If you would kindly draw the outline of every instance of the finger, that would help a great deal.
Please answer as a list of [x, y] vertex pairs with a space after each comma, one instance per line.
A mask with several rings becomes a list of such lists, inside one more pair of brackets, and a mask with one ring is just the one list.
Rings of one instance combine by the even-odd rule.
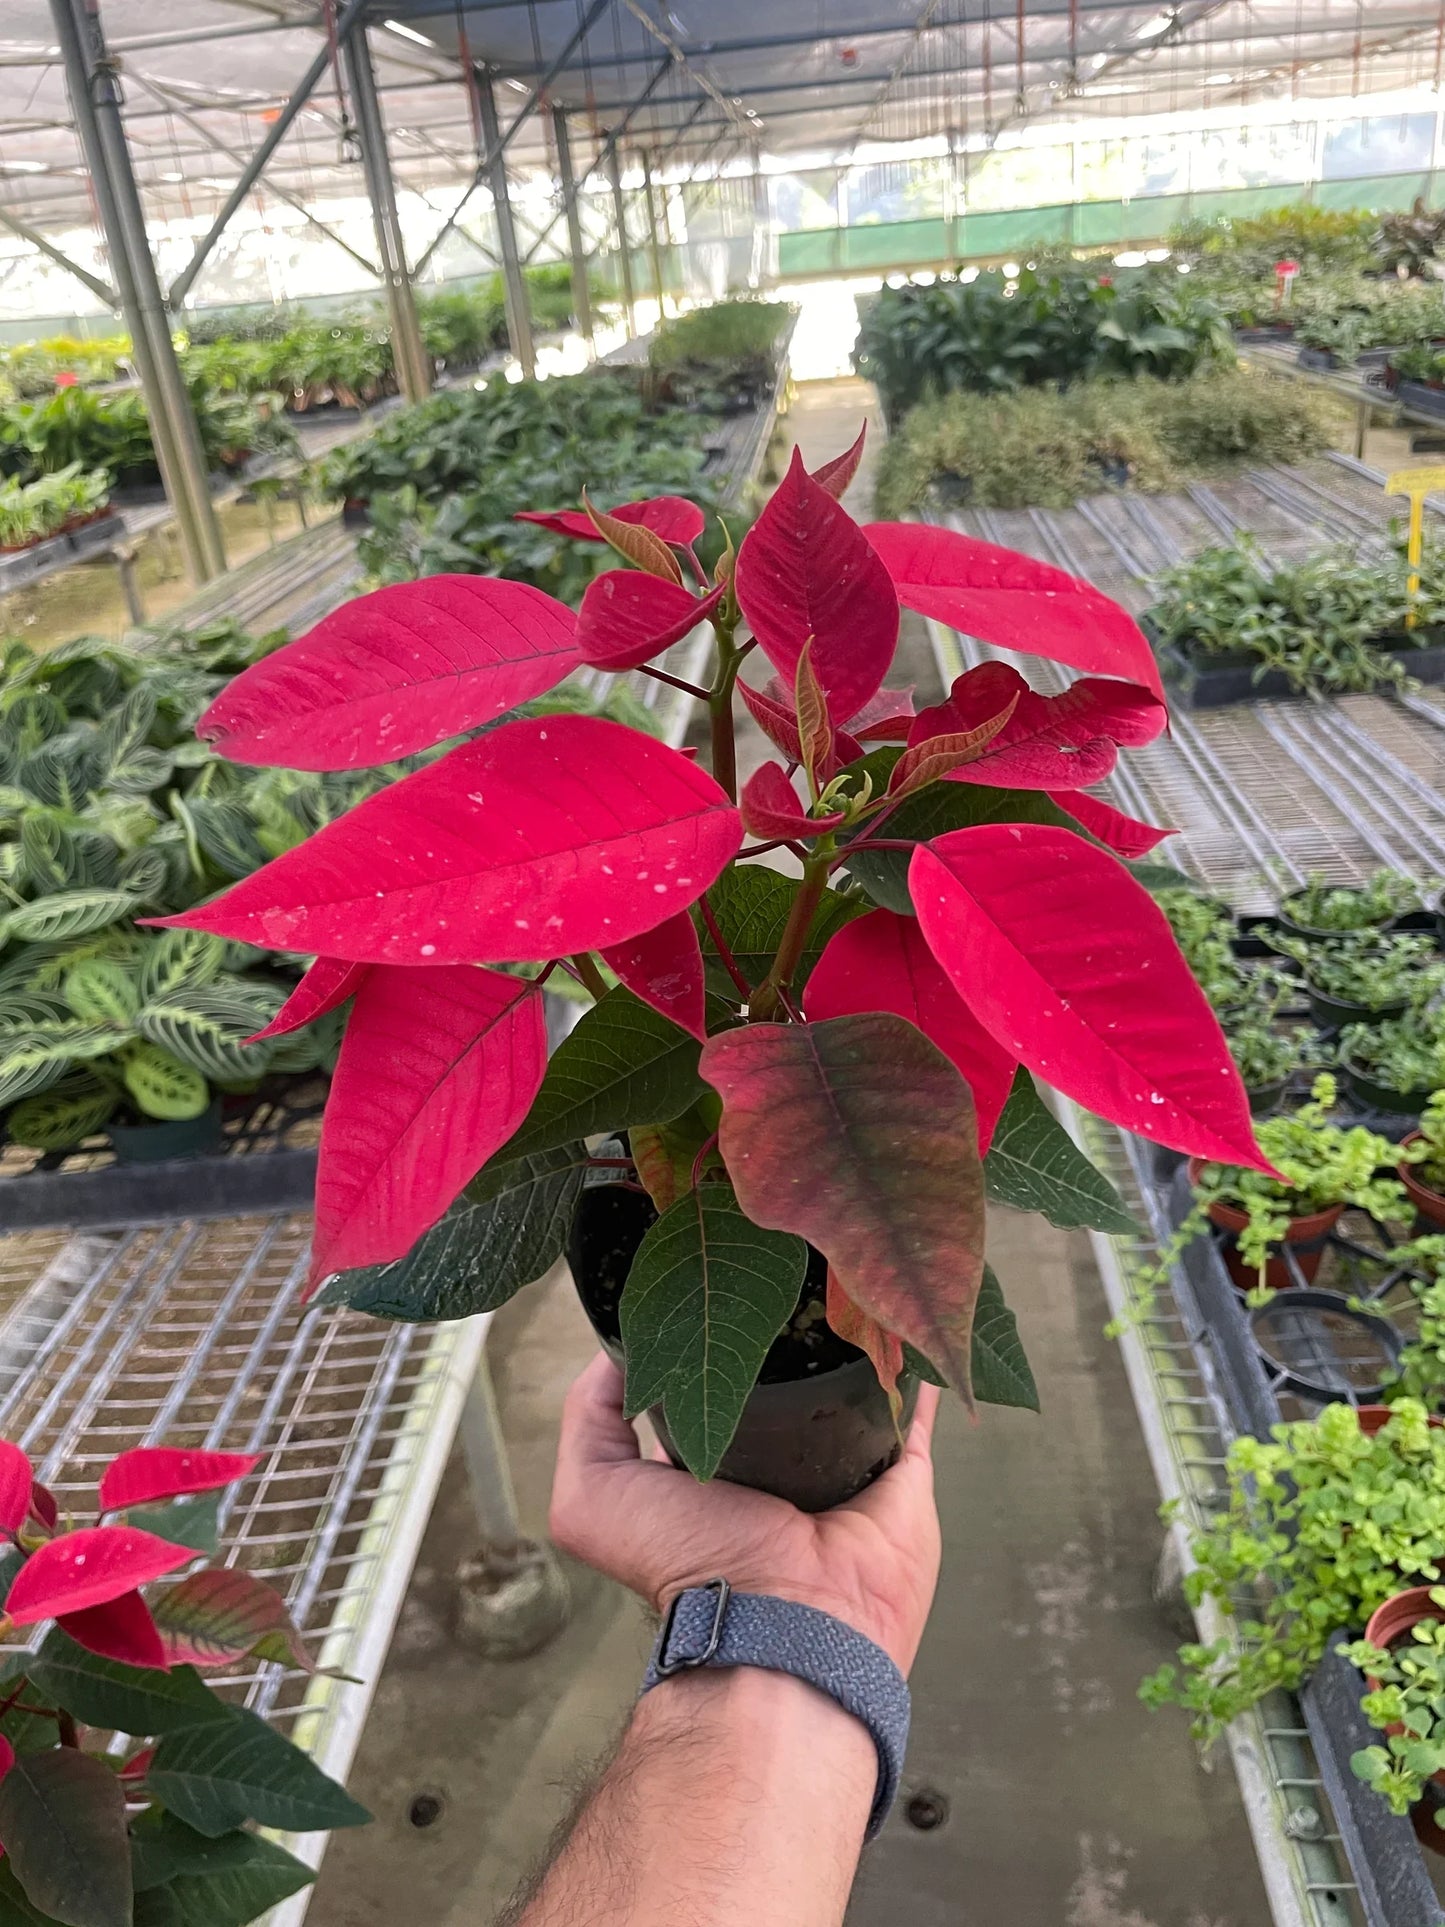
[[575, 1381], [565, 1400], [558, 1451], [558, 1469], [578, 1470], [589, 1465], [619, 1463], [639, 1459], [640, 1446], [632, 1424], [623, 1416], [623, 1373], [607, 1354], [601, 1350]]
[[925, 1383], [920, 1388], [914, 1416], [909, 1432], [904, 1457], [931, 1461], [931, 1442], [941, 1398], [940, 1388]]

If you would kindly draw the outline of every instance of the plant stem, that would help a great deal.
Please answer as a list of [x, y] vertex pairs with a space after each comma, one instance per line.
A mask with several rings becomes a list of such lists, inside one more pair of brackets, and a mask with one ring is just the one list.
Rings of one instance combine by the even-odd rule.
[[640, 665], [641, 673], [684, 692], [696, 699], [704, 701], [710, 700], [710, 692], [696, 685], [650, 665]]
[[722, 964], [745, 1001], [751, 997], [752, 989], [722, 935], [705, 893], [698, 901], [701, 914]]
[[733, 711], [733, 692], [744, 651], [734, 648], [731, 628], [723, 625], [715, 615], [713, 621], [718, 640], [716, 672], [707, 699], [711, 726], [712, 774], [731, 800], [736, 801], [737, 793], [736, 752]]
[[63, 1746], [78, 1749], [80, 1744], [76, 1722], [68, 1712], [61, 1710], [57, 1715], [59, 1743]]
[[579, 979], [598, 1001], [607, 995], [609, 987], [603, 977], [599, 968], [589, 953], [575, 953], [571, 961]]
[[794, 899], [778, 950], [766, 978], [749, 1004], [749, 1016], [766, 1020], [776, 1020], [779, 1009], [788, 1011], [787, 993], [802, 955], [813, 919], [823, 896], [834, 855], [834, 841], [831, 835], [820, 840], [818, 847], [805, 861], [802, 882]]

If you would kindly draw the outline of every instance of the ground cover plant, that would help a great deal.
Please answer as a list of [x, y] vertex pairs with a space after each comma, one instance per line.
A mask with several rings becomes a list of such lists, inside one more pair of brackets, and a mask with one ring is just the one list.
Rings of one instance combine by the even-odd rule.
[[17, 1446], [0, 1442], [0, 1571], [6, 1636], [22, 1641], [54, 1619], [38, 1645], [6, 1644], [0, 1671], [0, 1911], [28, 1927], [246, 1926], [315, 1877], [308, 1865], [252, 1828], [253, 1824], [289, 1833], [362, 1825], [371, 1816], [285, 1737], [239, 1703], [215, 1692], [205, 1674], [269, 1662], [316, 1671], [281, 1596], [250, 1572], [211, 1564], [228, 1487], [252, 1474], [258, 1455], [159, 1447], [125, 1450], [103, 1470], [91, 1523], [66, 1519]]
[[[27, 482], [74, 467], [105, 471], [113, 485], [127, 486], [157, 482], [159, 473], [143, 395], [138, 388], [106, 392], [73, 386], [60, 388], [43, 400], [17, 401], [0, 406], [0, 473]], [[202, 442], [208, 461], [216, 468], [236, 467], [254, 453], [292, 448], [295, 442], [283, 422], [270, 416], [243, 396], [193, 390]]]
[[[649, 1195], [655, 1210], [620, 1299], [629, 1410], [661, 1404], [677, 1455], [703, 1478], [719, 1466], [765, 1358], [806, 1295], [897, 1390], [905, 1356], [969, 1394], [1031, 1403], [1033, 1386], [982, 1245], [984, 1191], [1070, 1223], [1123, 1229], [1128, 1214], [1041, 1106], [1030, 1072], [1129, 1129], [1196, 1154], [1266, 1169], [1221, 1032], [1154, 902], [1123, 863], [1160, 839], [1090, 794], [1125, 746], [1153, 739], [1166, 723], [1151, 654], [1128, 615], [1083, 582], [992, 546], [912, 524], [855, 525], [839, 503], [862, 444], [812, 477], [795, 461], [738, 550], [709, 575], [692, 566], [703, 512], [677, 496], [551, 519], [570, 534], [604, 539], [623, 560], [588, 585], [576, 613], [532, 586], [482, 577], [434, 577], [362, 597], [237, 679], [200, 723], [220, 754], [248, 766], [359, 770], [482, 731], [368, 800], [250, 878], [167, 924], [318, 959], [269, 1032], [276, 1036], [353, 1000], [322, 1131], [311, 1283], [331, 1302], [412, 1320], [463, 1315], [500, 1302], [555, 1260], [595, 1159]], [[700, 622], [713, 629], [709, 768], [615, 723], [579, 715], [502, 720], [582, 664], [617, 674], [642, 669]], [[1086, 672], [1063, 696], [1041, 698], [1014, 669], [986, 663], [922, 713], [886, 686], [903, 604]], [[565, 972], [596, 1000], [548, 1062], [539, 989]], [[779, 752], [738, 790], [733, 721], [743, 702]], [[798, 876], [758, 869], [752, 859], [782, 844], [798, 851]], [[626, 1149], [601, 1154], [586, 1145], [620, 1132]]]
[[739, 300], [716, 303], [661, 322], [649, 345], [649, 367], [661, 398], [719, 413], [756, 406], [771, 393], [777, 378], [777, 347], [795, 310], [781, 302]]
[[77, 463], [27, 484], [12, 478], [0, 479], [0, 551], [26, 548], [94, 518], [107, 506], [110, 481], [105, 470], [83, 468]]
[[1340, 1033], [1338, 1048], [1341, 1063], [1383, 1090], [1397, 1094], [1403, 1100], [1418, 1101], [1420, 1093], [1430, 1094], [1445, 1087], [1445, 1019], [1437, 1009], [1411, 1010], [1403, 1016], [1378, 1023], [1361, 1023], [1348, 1026]]
[[1338, 886], [1321, 874], [1310, 874], [1302, 886], [1281, 898], [1280, 914], [1305, 930], [1339, 935], [1381, 927], [1406, 912], [1420, 910], [1421, 903], [1418, 886], [1405, 874], [1384, 868], [1374, 874], [1364, 886]]

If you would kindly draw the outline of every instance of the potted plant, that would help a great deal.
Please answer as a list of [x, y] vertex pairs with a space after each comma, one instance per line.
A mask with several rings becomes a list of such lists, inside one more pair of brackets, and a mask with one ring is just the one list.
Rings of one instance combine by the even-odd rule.
[[111, 1927], [134, 1918], [252, 1922], [314, 1878], [314, 1870], [248, 1823], [289, 1834], [365, 1824], [369, 1814], [287, 1738], [239, 1702], [216, 1693], [202, 1673], [274, 1663], [316, 1671], [281, 1596], [244, 1569], [213, 1565], [224, 1488], [248, 1477], [261, 1461], [256, 1455], [162, 1447], [124, 1451], [102, 1471], [93, 1523], [61, 1523], [56, 1502], [16, 1445], [0, 1442], [0, 1530], [5, 1542], [5, 1630], [23, 1636], [54, 1620], [36, 1647], [8, 1646], [0, 1710], [0, 1907], [12, 1919]]
[[1315, 1037], [1303, 1026], [1284, 1031], [1276, 1027], [1271, 1010], [1255, 1008], [1221, 1012], [1226, 1040], [1248, 1095], [1252, 1114], [1261, 1117], [1278, 1108], [1290, 1078], [1304, 1063]]
[[[797, 458], [745, 540], [708, 580], [691, 560], [705, 519], [689, 501], [668, 496], [588, 520], [624, 561], [588, 585], [577, 614], [531, 586], [475, 576], [430, 578], [362, 596], [234, 682], [199, 725], [221, 754], [247, 764], [354, 770], [476, 734], [328, 825], [248, 880], [170, 923], [319, 959], [269, 1031], [277, 1036], [354, 997], [322, 1131], [311, 1283], [333, 1301], [404, 1319], [463, 1315], [500, 1302], [559, 1257], [589, 1174], [656, 1211], [615, 1264], [577, 1282], [600, 1325], [625, 1267], [617, 1319], [631, 1412], [658, 1407], [678, 1457], [702, 1478], [749, 1459], [749, 1475], [820, 1505], [856, 1489], [889, 1458], [905, 1365], [985, 1396], [1034, 1397], [1002, 1300], [984, 1283], [984, 1188], [1072, 1221], [1124, 1225], [1118, 1200], [1050, 1121], [1028, 1073], [1149, 1139], [1266, 1171], [1219, 1027], [1154, 903], [1110, 846], [1136, 854], [1159, 837], [1088, 794], [1125, 746], [1154, 739], [1166, 720], [1148, 644], [1121, 608], [1063, 572], [936, 527], [854, 523], [839, 504], [862, 440], [814, 477]], [[711, 626], [710, 770], [636, 730], [580, 714], [501, 719], [576, 669], [643, 670], [701, 623]], [[985, 663], [922, 713], [885, 686], [902, 604], [1091, 672], [1059, 697], [1040, 697], [1012, 667]], [[754, 1449], [752, 1387], [819, 1317], [876, 1365], [870, 1416], [846, 1458], [813, 1463], [807, 1436], [849, 1396], [832, 1369], [811, 1372], [771, 1450]], [[548, 1065], [539, 992], [561, 973], [596, 1000]], [[742, 701], [779, 752], [738, 790], [733, 715]], [[781, 845], [798, 854], [793, 877], [754, 862]], [[1043, 1163], [1045, 1143], [1074, 1175], [1070, 1200]]]
[[[1393, 1595], [1372, 1613], [1363, 1638], [1344, 1649], [1344, 1656], [1365, 1674], [1367, 1690], [1360, 1703], [1363, 1713], [1385, 1742], [1355, 1751], [1350, 1760], [1353, 1773], [1383, 1797], [1393, 1813], [1403, 1816], [1423, 1800], [1429, 1780], [1445, 1786], [1445, 1587], [1421, 1585]], [[1430, 1838], [1444, 1815], [1438, 1807], [1432, 1809], [1430, 1830], [1419, 1829], [1422, 1840], [1445, 1852], [1445, 1834]]]
[[1179, 1704], [1192, 1712], [1195, 1735], [1212, 1740], [1231, 1720], [1276, 1688], [1295, 1689], [1309, 1676], [1337, 1627], [1364, 1629], [1372, 1614], [1404, 1584], [1435, 1584], [1443, 1577], [1438, 1563], [1445, 1540], [1445, 1432], [1428, 1424], [1426, 1410], [1417, 1400], [1401, 1399], [1382, 1428], [1367, 1434], [1347, 1404], [1330, 1404], [1313, 1419], [1280, 1423], [1267, 1441], [1244, 1435], [1231, 1442], [1226, 1461], [1227, 1503], [1193, 1539], [1194, 1568], [1184, 1583], [1192, 1604], [1211, 1598], [1225, 1614], [1239, 1619], [1240, 1642], [1188, 1643], [1180, 1649], [1178, 1664], [1166, 1665], [1144, 1682], [1140, 1695], [1151, 1705]]
[[1334, 885], [1321, 875], [1311, 875], [1303, 887], [1283, 898], [1278, 911], [1281, 926], [1292, 937], [1318, 941], [1345, 934], [1388, 928], [1401, 914], [1420, 910], [1421, 902], [1417, 886], [1410, 877], [1384, 868], [1376, 873], [1364, 887]]
[[1303, 1282], [1311, 1283], [1319, 1269], [1327, 1237], [1346, 1209], [1354, 1206], [1380, 1219], [1398, 1218], [1407, 1199], [1401, 1182], [1377, 1174], [1397, 1163], [1398, 1148], [1361, 1126], [1343, 1127], [1328, 1121], [1336, 1096], [1335, 1080], [1327, 1072], [1316, 1078], [1309, 1101], [1293, 1114], [1264, 1120], [1257, 1129], [1258, 1144], [1273, 1168], [1273, 1175], [1256, 1168], [1231, 1168], [1195, 1157], [1188, 1168], [1195, 1195], [1191, 1209], [1171, 1242], [1170, 1255], [1175, 1257], [1208, 1222], [1222, 1232], [1221, 1255], [1234, 1283], [1241, 1289], [1281, 1289], [1297, 1282], [1280, 1248], [1288, 1246]]
[[1410, 1006], [1421, 1006], [1445, 983], [1445, 971], [1432, 938], [1415, 934], [1358, 932], [1326, 942], [1275, 933], [1269, 939], [1275, 949], [1299, 963], [1313, 1020], [1327, 1030], [1399, 1018]]
[[1419, 1130], [1404, 1138], [1401, 1147], [1402, 1159], [1398, 1167], [1400, 1179], [1421, 1222], [1445, 1231], [1445, 1090], [1436, 1090], [1424, 1107]]
[[1341, 1033], [1338, 1044], [1338, 1062], [1345, 1089], [1357, 1103], [1373, 1110], [1402, 1115], [1419, 1115], [1435, 1092], [1445, 1086], [1445, 1043], [1438, 1018], [1431, 1012], [1415, 1012], [1383, 1022], [1351, 1025]]

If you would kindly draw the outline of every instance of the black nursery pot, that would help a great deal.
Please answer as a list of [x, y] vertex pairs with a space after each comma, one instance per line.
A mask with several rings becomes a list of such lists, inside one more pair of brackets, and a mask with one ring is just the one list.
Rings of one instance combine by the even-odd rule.
[[[808, 1512], [820, 1512], [857, 1494], [897, 1460], [900, 1448], [888, 1400], [866, 1355], [833, 1334], [822, 1316], [827, 1262], [813, 1249], [797, 1314], [766, 1356], [759, 1381], [746, 1402], [739, 1427], [718, 1468], [719, 1477], [777, 1495]], [[568, 1257], [583, 1308], [608, 1353], [621, 1363], [619, 1303], [638, 1246], [657, 1215], [646, 1195], [614, 1183], [584, 1188], [568, 1235]], [[918, 1380], [907, 1372], [900, 1377], [905, 1427], [916, 1401]], [[677, 1462], [659, 1406], [647, 1414], [665, 1448]]]
[[151, 1120], [133, 1124], [111, 1123], [108, 1133], [117, 1160], [123, 1163], [151, 1163], [208, 1154], [218, 1149], [222, 1141], [223, 1113], [222, 1100], [218, 1095], [199, 1117], [181, 1120]]
[[1348, 1054], [1342, 1050], [1339, 1059], [1339, 1067], [1346, 1092], [1361, 1108], [1401, 1117], [1418, 1117], [1432, 1094], [1430, 1089], [1401, 1092], [1381, 1083], [1357, 1068]]
[[1329, 997], [1310, 986], [1307, 980], [1306, 985], [1309, 1010], [1312, 1021], [1322, 1029], [1333, 1029], [1355, 1024], [1377, 1025], [1402, 1015], [1408, 1005], [1403, 1000], [1377, 1008]]

